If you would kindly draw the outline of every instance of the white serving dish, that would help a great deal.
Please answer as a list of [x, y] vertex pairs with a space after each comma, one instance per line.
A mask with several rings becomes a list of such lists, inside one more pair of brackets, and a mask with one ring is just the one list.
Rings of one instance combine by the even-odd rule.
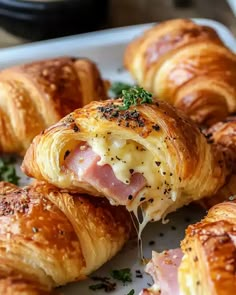
[[[50, 58], [63, 55], [85, 57], [91, 58], [97, 63], [104, 77], [114, 81], [122, 81], [133, 82], [128, 73], [120, 70], [122, 66], [123, 53], [126, 46], [132, 39], [139, 35], [154, 24], [145, 24], [96, 32], [41, 42], [4, 49], [0, 49], [0, 68], [4, 68], [13, 65], [27, 62], [39, 59]], [[143, 244], [144, 256], [147, 258], [151, 257], [151, 250], [154, 249], [160, 251], [166, 249], [178, 247], [180, 241], [184, 235], [184, 231], [188, 223], [192, 223], [197, 221], [203, 216], [204, 212], [195, 207], [189, 207], [180, 210], [176, 213], [169, 216], [170, 222], [164, 225], [161, 222], [147, 225], [143, 233]], [[125, 286], [118, 284], [117, 289], [110, 294], [117, 295], [126, 295], [133, 288], [137, 295], [141, 289], [151, 283], [151, 278], [144, 275], [143, 279], [135, 278], [135, 270], [141, 270], [143, 274], [143, 267], [140, 263], [138, 256], [137, 241], [132, 241], [118, 255], [99, 270], [93, 275], [104, 276], [110, 276], [111, 270], [129, 267], [132, 271], [133, 275], [133, 282]], [[206, 19], [196, 19], [195, 21], [200, 24], [208, 25], [214, 28], [229, 48], [236, 51], [236, 41], [234, 37], [225, 26], [215, 21]], [[104, 291], [93, 291], [89, 290], [88, 285], [98, 283], [91, 280], [87, 280], [82, 282], [74, 283], [60, 289], [65, 295], [72, 295], [79, 294], [83, 295], [98, 294], [96, 295], [104, 294]], [[155, 241], [155, 245], [149, 246], [149, 241]], [[163, 232], [164, 236], [160, 236]]]

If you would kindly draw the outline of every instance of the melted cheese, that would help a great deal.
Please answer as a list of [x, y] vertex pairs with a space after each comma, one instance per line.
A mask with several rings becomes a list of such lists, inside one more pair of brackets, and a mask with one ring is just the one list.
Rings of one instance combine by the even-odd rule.
[[[168, 212], [168, 208], [172, 206], [179, 198], [179, 191], [175, 189], [171, 175], [173, 174], [169, 170], [169, 166], [166, 158], [164, 163], [160, 163], [163, 161], [163, 157], [157, 158], [147, 149], [138, 143], [131, 140], [120, 139], [111, 135], [100, 137], [95, 137], [88, 140], [88, 144], [92, 147], [93, 151], [100, 156], [100, 160], [97, 165], [101, 165], [109, 164], [112, 168], [116, 178], [126, 184], [129, 184], [132, 173], [141, 173], [147, 181], [147, 185], [138, 194], [127, 206], [128, 211], [133, 211], [139, 223], [139, 239], [143, 229], [148, 222], [163, 219]], [[141, 221], [138, 215], [138, 208], [141, 206], [142, 212], [142, 216]]]

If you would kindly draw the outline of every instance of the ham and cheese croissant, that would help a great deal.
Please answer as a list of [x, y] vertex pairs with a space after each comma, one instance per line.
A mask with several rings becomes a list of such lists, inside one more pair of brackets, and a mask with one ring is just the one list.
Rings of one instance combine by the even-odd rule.
[[93, 99], [102, 99], [106, 98], [106, 87], [95, 64], [89, 60], [76, 58], [64, 57], [54, 59], [35, 62], [7, 69], [0, 72], [0, 152], [15, 153], [24, 154], [34, 136], [47, 127], [56, 122], [71, 111], [88, 103]]
[[226, 47], [212, 28], [198, 25], [190, 20], [182, 19], [177, 19], [164, 22], [155, 26], [147, 31], [140, 37], [131, 42], [126, 49], [124, 60], [125, 65], [139, 85], [152, 92], [157, 98], [168, 101], [175, 106], [181, 109], [194, 120], [201, 125], [214, 123], [223, 119], [230, 113], [236, 111], [236, 55]]
[[35, 138], [27, 152], [22, 165], [23, 170], [27, 175], [41, 180], [45, 180], [61, 188], [88, 193], [94, 195], [107, 197], [111, 203], [124, 205], [136, 214], [140, 204], [144, 215], [143, 225], [150, 220], [158, 220], [165, 217], [165, 215], [190, 202], [215, 193], [223, 185], [225, 178], [225, 169], [221, 154], [215, 152], [212, 146], [207, 143], [206, 139], [195, 124], [174, 108], [165, 102], [158, 102], [133, 106], [126, 110], [123, 109], [123, 99], [94, 102], [73, 112]]
[[185, 238], [181, 244], [181, 248], [184, 254], [183, 258], [178, 271], [178, 275], [180, 287], [180, 293], [184, 295], [192, 294], [201, 295], [224, 295], [235, 294], [236, 286], [236, 202], [226, 202], [217, 205], [210, 209], [206, 218], [199, 223], [189, 226], [186, 232]]
[[204, 131], [209, 142], [213, 143], [218, 150], [223, 153], [228, 170], [229, 174], [224, 185], [213, 197], [200, 200], [200, 204], [203, 205], [207, 210], [214, 205], [223, 201], [228, 200], [230, 196], [236, 195], [236, 119], [235, 115], [230, 117], [226, 118], [226, 120], [215, 124], [208, 129]]
[[6, 183], [0, 183], [0, 294], [49, 294], [52, 288], [71, 282], [83, 279], [115, 255], [121, 248], [130, 236], [132, 225], [129, 214], [121, 207], [111, 207], [106, 199], [67, 193], [46, 183], [37, 182], [35, 185], [22, 188]]
[[236, 202], [224, 202], [211, 208], [206, 217], [200, 222], [189, 226], [186, 231], [186, 235], [184, 239], [181, 243], [181, 249], [168, 250], [161, 253], [153, 252], [153, 257], [146, 267], [146, 271], [153, 276], [154, 284], [151, 288], [141, 291], [142, 295], [213, 295], [235, 295], [236, 285]]

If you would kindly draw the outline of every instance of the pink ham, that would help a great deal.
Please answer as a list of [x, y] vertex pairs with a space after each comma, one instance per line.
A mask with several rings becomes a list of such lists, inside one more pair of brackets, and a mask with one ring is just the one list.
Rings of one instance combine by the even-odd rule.
[[178, 274], [178, 268], [181, 262], [183, 255], [181, 249], [177, 248], [177, 249], [165, 251], [161, 253], [153, 252], [153, 256], [151, 261], [147, 264], [146, 268], [146, 272], [150, 274], [153, 278], [154, 284], [151, 288], [143, 290], [139, 295], [179, 295]]
[[101, 157], [94, 153], [90, 146], [86, 145], [79, 145], [76, 149], [72, 151], [66, 159], [66, 166], [77, 175], [80, 181], [84, 181], [88, 183], [106, 196], [115, 200], [118, 204], [125, 205], [129, 202], [129, 200], [134, 198], [138, 193], [146, 184], [146, 180], [142, 174], [138, 173], [132, 174], [129, 184], [126, 184], [117, 179], [113, 171], [111, 166], [107, 164], [100, 167], [97, 163]]

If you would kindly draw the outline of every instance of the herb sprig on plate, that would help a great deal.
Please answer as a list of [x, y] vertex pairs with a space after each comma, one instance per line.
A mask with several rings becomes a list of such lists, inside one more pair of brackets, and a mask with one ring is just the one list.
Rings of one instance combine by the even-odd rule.
[[18, 184], [20, 177], [17, 175], [16, 170], [14, 166], [14, 164], [16, 160], [13, 158], [9, 158], [3, 159], [5, 158], [0, 158], [0, 181], [6, 181], [12, 183], [16, 185], [18, 185]]
[[118, 270], [113, 270], [111, 273], [111, 275], [114, 279], [122, 281], [123, 283], [132, 282], [132, 276], [131, 269], [129, 268], [126, 268]]

